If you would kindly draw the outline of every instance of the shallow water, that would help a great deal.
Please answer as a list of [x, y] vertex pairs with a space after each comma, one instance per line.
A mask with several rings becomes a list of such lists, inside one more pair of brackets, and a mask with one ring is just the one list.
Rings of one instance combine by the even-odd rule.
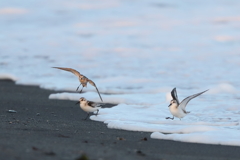
[[[51, 68], [55, 66], [62, 67], [70, 67], [76, 69], [95, 82], [102, 95], [104, 103], [121, 103], [114, 108], [101, 110], [98, 117], [92, 116], [91, 119], [104, 122], [111, 128], [153, 132], [152, 138], [168, 139], [189, 142], [235, 145], [240, 145], [239, 138], [240, 107], [238, 103], [240, 99], [239, 93], [240, 41], [240, 12], [239, 8], [240, 2], [236, 0], [229, 1], [225, 0], [205, 1], [179, 1], [175, 0], [167, 1], [112, 1], [108, 0], [74, 1], [24, 1], [20, 1], [1, 1], [0, 14], [0, 78], [12, 78], [17, 84], [36, 85], [49, 89], [75, 91], [79, 83], [77, 79], [73, 74]], [[194, 99], [188, 104], [187, 110], [192, 112], [180, 121], [176, 119], [172, 121], [164, 118], [171, 115], [167, 107], [171, 98], [169, 93], [176, 86], [180, 100], [190, 95], [209, 89], [209, 91]], [[53, 94], [48, 98], [77, 100], [82, 96], [89, 100], [101, 102], [93, 86], [89, 85], [84, 91], [88, 91], [81, 95], [74, 93], [65, 93]], [[174, 133], [168, 136], [160, 133]]]

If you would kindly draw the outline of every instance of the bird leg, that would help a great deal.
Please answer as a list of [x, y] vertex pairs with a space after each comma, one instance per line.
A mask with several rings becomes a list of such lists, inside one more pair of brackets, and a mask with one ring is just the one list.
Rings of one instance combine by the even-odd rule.
[[98, 108], [96, 115], [97, 117], [99, 110]]
[[81, 93], [84, 87], [85, 86], [83, 86], [79, 93]]
[[90, 115], [89, 112], [84, 120], [88, 120], [87, 119]]
[[166, 119], [172, 119], [173, 121], [174, 117], [173, 115], [173, 118], [169, 117], [166, 117]]
[[81, 82], [80, 85], [77, 87], [76, 92], [78, 90], [81, 85]]

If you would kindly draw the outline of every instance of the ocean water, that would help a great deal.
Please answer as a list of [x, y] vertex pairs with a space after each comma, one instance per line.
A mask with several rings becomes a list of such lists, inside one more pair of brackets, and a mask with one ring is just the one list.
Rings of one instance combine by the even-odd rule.
[[[101, 109], [98, 116], [91, 116], [92, 120], [104, 122], [110, 128], [138, 131], [152, 132], [151, 138], [189, 142], [240, 146], [240, 109], [239, 100], [240, 76], [239, 72], [240, 64], [240, 2], [236, 0], [198, 0], [194, 1], [186, 0], [179, 1], [175, 0], [166, 1], [148, 0], [135, 1], [125, 0], [83, 0], [79, 1], [73, 0], [66, 1], [60, 0], [12, 1], [1, 1], [0, 12], [0, 79], [10, 78], [18, 84], [31, 85], [38, 85], [42, 88], [56, 90], [60, 93], [50, 95], [49, 99], [68, 99], [77, 101], [81, 97], [97, 102], [101, 102], [94, 87], [88, 85], [83, 94], [69, 92], [75, 91], [79, 83], [77, 79], [73, 74], [50, 67], [69, 67], [75, 69], [95, 82], [102, 95], [104, 103], [118, 103], [117, 107]], [[175, 87], [177, 88], [179, 99], [183, 99], [187, 96], [209, 89], [209, 91], [191, 101], [186, 108], [191, 113], [182, 119], [166, 120], [165, 117], [171, 116], [168, 106], [171, 99], [170, 92]]]

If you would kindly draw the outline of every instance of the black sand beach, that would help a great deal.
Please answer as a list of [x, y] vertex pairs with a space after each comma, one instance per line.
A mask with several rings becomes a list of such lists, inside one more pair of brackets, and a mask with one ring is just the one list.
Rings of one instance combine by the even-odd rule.
[[[87, 115], [73, 101], [61, 100], [49, 100], [48, 96], [56, 91], [40, 89], [40, 87], [16, 85], [11, 81], [3, 79], [0, 83], [0, 116], [1, 120], [0, 125], [0, 160], [25, 160], [29, 159], [34, 160], [52, 159], [61, 160], [130, 160], [152, 159], [161, 160], [210, 160], [240, 160], [240, 147], [230, 146], [213, 145], [186, 143], [172, 141], [151, 139], [150, 136], [151, 133], [141, 132], [133, 132], [121, 130], [108, 129], [104, 123], [87, 120], [88, 121], [81, 120]], [[18, 113], [9, 113], [8, 110], [16, 110]]]

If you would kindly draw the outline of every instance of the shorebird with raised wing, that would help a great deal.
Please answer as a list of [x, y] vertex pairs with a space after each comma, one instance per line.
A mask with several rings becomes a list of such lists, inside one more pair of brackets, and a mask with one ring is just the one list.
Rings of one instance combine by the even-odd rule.
[[84, 120], [85, 120], [89, 117], [91, 112], [93, 112], [97, 111], [96, 115], [98, 115], [99, 110], [101, 107], [100, 105], [91, 101], [88, 101], [83, 97], [82, 96], [76, 104], [79, 104], [80, 102], [80, 108], [84, 111], [88, 113], [87, 116]]
[[174, 88], [171, 92], [172, 100], [170, 101], [170, 105], [168, 106], [170, 111], [173, 116], [172, 118], [170, 117], [166, 117], [166, 119], [172, 119], [173, 121], [174, 117], [178, 117], [181, 121], [181, 118], [185, 117], [188, 113], [189, 113], [191, 112], [187, 112], [185, 109], [189, 101], [198, 96], [202, 94], [207, 91], [209, 90], [206, 90], [202, 92], [189, 96], [182, 100], [180, 104], [178, 98], [176, 88]]
[[102, 102], [103, 102], [102, 98], [99, 92], [97, 87], [93, 81], [89, 79], [85, 76], [81, 74], [79, 74], [81, 73], [75, 70], [76, 69], [68, 68], [57, 67], [53, 67], [51, 68], [55, 68], [63, 70], [70, 72], [71, 72], [78, 77], [79, 81], [80, 81], [80, 85], [77, 87], [76, 91], [78, 90], [81, 85], [82, 85], [82, 89], [80, 90], [80, 94], [85, 86], [86, 87], [87, 87], [87, 83], [89, 83], [93, 86], [95, 87]]

